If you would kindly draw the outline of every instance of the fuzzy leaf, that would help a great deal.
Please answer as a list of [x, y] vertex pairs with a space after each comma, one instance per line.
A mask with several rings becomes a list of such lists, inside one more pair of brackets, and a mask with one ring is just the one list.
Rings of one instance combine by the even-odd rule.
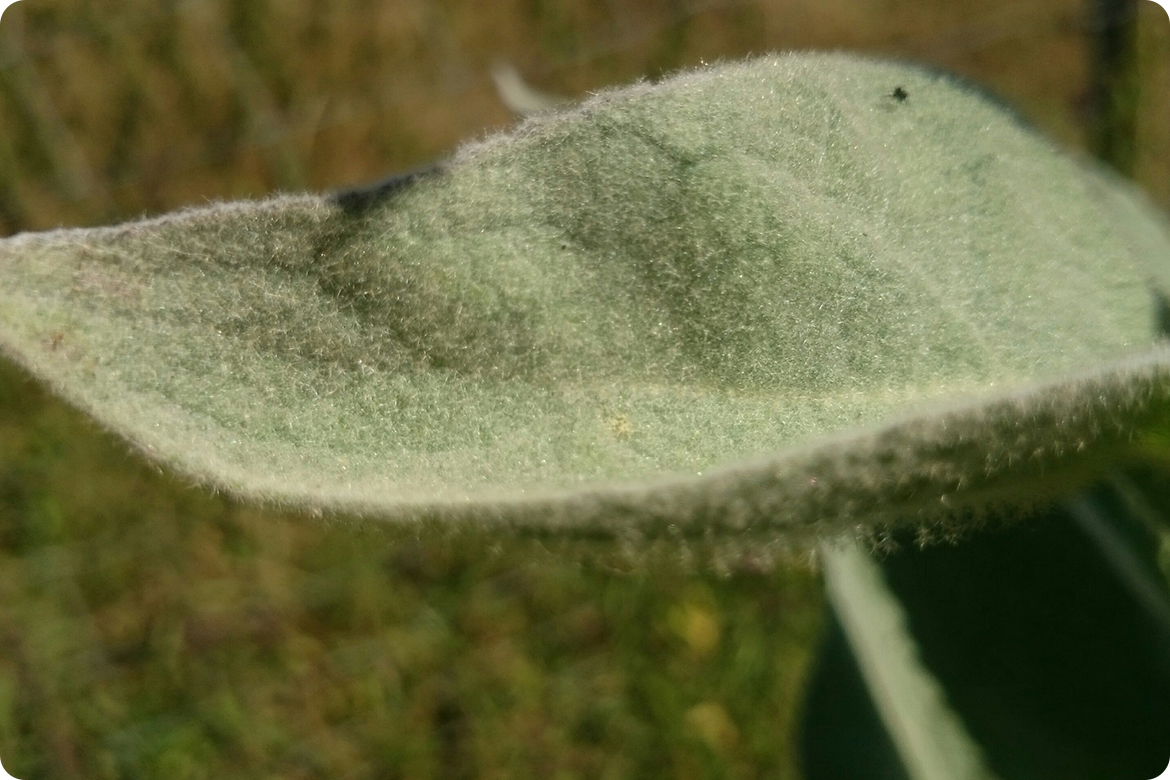
[[1143, 435], [1168, 417], [1170, 356], [1158, 346], [1151, 286], [1170, 281], [1170, 244], [1160, 218], [1124, 185], [1054, 149], [998, 106], [952, 78], [902, 64], [820, 54], [773, 57], [686, 73], [668, 80], [599, 94], [575, 109], [533, 117], [515, 132], [465, 147], [437, 169], [366, 192], [217, 205], [116, 227], [19, 236], [0, 242], [0, 341], [6, 353], [155, 460], [246, 498], [404, 519], [459, 519], [576, 533], [762, 531], [811, 525], [841, 527], [896, 518], [944, 519], [1052, 491], [1140, 448]]

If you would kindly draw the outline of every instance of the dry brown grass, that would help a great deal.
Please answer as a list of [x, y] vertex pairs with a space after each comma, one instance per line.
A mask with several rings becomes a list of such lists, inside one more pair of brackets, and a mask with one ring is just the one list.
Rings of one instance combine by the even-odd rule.
[[[284, 0], [90, 3], [79, 0], [25, 0], [10, 9], [0, 30], [6, 67], [0, 70], [0, 214], [4, 231], [113, 220], [209, 199], [260, 195], [275, 189], [324, 189], [358, 183], [444, 155], [462, 140], [508, 126], [513, 120], [495, 95], [488, 72], [494, 60], [507, 58], [541, 88], [570, 95], [711, 60], [793, 48], [843, 48], [917, 60], [961, 73], [1000, 92], [1040, 127], [1070, 145], [1082, 143], [1086, 116], [1087, 32], [1081, 5], [1061, 0], [982, 0], [978, 2], [891, 0], [823, 3], [810, 0], [667, 2], [660, 0], [595, 0], [472, 2]], [[1146, 2], [1142, 17], [1144, 83], [1140, 178], [1165, 199], [1170, 142], [1170, 25], [1159, 23], [1159, 9]]]

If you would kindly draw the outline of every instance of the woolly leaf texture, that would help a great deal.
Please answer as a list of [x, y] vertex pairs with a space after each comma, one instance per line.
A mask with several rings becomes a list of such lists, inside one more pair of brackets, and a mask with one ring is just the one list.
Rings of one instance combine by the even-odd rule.
[[114, 227], [19, 235], [0, 242], [0, 344], [4, 353], [155, 461], [245, 499], [408, 521], [461, 522], [555, 534], [745, 534], [803, 528], [829, 532], [891, 521], [947, 522], [1030, 502], [1142, 452], [1170, 411], [1170, 354], [1158, 344], [1158, 295], [1170, 285], [1170, 240], [1161, 216], [1126, 184], [1049, 144], [986, 96], [953, 78], [910, 65], [835, 54], [788, 54], [711, 67], [595, 95], [574, 109], [535, 115], [513, 132], [467, 145], [435, 168], [360, 192], [213, 205]]

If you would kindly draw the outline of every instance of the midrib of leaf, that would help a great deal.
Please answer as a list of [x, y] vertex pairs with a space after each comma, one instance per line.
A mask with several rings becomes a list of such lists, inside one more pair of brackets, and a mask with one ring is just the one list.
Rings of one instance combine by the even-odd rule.
[[824, 549], [824, 567], [827, 590], [876, 709], [911, 780], [994, 780], [996, 776], [987, 768], [982, 752], [946, 699], [942, 686], [923, 664], [901, 606], [888, 587], [878, 565], [856, 545]]

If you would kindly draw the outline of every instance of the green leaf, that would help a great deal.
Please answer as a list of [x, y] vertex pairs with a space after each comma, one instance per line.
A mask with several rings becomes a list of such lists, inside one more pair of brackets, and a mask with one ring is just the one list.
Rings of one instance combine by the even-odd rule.
[[575, 109], [532, 117], [515, 132], [466, 146], [437, 169], [363, 193], [215, 205], [116, 227], [19, 236], [0, 242], [0, 343], [7, 354], [145, 453], [176, 470], [249, 499], [410, 519], [464, 520], [561, 533], [776, 533], [778, 529], [838, 528], [902, 518], [934, 523], [1036, 499], [1142, 450], [1144, 436], [1166, 420], [1170, 395], [1169, 355], [1157, 343], [1151, 285], [1170, 285], [1170, 246], [1162, 219], [1123, 183], [1054, 149], [994, 103], [949, 77], [903, 64], [819, 54], [772, 57], [697, 71], [598, 95]]
[[994, 776], [962, 720], [949, 703], [942, 685], [923, 664], [915, 640], [909, 631], [903, 607], [887, 585], [878, 565], [857, 546], [827, 548], [823, 551], [826, 588], [874, 705], [902, 764], [911, 780], [993, 780]]

